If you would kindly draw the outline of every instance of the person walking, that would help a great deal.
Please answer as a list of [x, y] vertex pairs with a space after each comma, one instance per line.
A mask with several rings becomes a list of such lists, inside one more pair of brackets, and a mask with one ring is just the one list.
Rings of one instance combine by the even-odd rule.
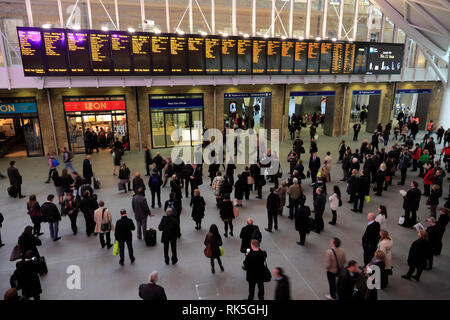
[[377, 248], [378, 243], [380, 236], [379, 231], [380, 233], [380, 224], [375, 220], [376, 216], [374, 213], [369, 213], [367, 217], [368, 221], [369, 221], [364, 234], [362, 238], [362, 245], [364, 253], [364, 265], [367, 265], [372, 259]]
[[246, 226], [244, 226], [241, 230], [240, 235], [241, 243], [240, 252], [245, 254], [251, 247], [251, 240], [254, 239], [258, 240], [261, 244], [262, 239], [262, 235], [260, 231], [258, 226], [253, 224], [253, 219], [249, 218], [248, 217]]
[[141, 240], [143, 236], [147, 230], [147, 217], [152, 216], [152, 214], [150, 210], [145, 196], [142, 188], [138, 188], [136, 195], [132, 198], [132, 209], [135, 215], [136, 224], [137, 230], [137, 239]]
[[190, 205], [192, 208], [192, 212], [191, 216], [196, 224], [195, 230], [200, 230], [201, 228], [201, 224], [202, 220], [204, 217], [205, 213], [206, 203], [204, 199], [200, 194], [200, 190], [195, 188], [194, 192], [194, 196], [191, 198]]
[[431, 251], [427, 259], [427, 266], [424, 270], [431, 270], [433, 266], [433, 263], [434, 255], [439, 255], [442, 247], [442, 235], [441, 228], [436, 224], [436, 220], [434, 217], [431, 217], [427, 218], [428, 227], [426, 229], [429, 239], [429, 243], [431, 247]]
[[164, 288], [156, 284], [158, 280], [158, 273], [157, 271], [153, 271], [149, 276], [149, 283], [145, 284], [141, 284], [139, 287], [139, 296], [142, 300], [165, 301], [167, 300], [167, 297]]
[[253, 239], [251, 242], [251, 249], [246, 256], [244, 261], [244, 265], [246, 272], [246, 279], [249, 284], [249, 291], [248, 300], [253, 300], [254, 298], [255, 287], [258, 286], [258, 296], [259, 300], [264, 300], [264, 287], [265, 267], [266, 269], [265, 261], [267, 256], [266, 252], [260, 249], [260, 244], [258, 240]]
[[271, 232], [272, 232], [272, 226], [273, 224], [275, 230], [278, 230], [278, 213], [280, 205], [280, 199], [277, 193], [276, 192], [274, 187], [271, 187], [269, 196], [267, 198], [266, 206], [268, 217], [268, 228], [265, 228], [266, 231]]
[[233, 226], [232, 222], [235, 217], [234, 214], [234, 209], [232, 201], [230, 199], [230, 195], [226, 194], [220, 207], [220, 217], [224, 223], [224, 227], [225, 231], [224, 235], [227, 239], [228, 235], [228, 228], [230, 231], [230, 236], [233, 236]]
[[162, 231], [161, 241], [164, 246], [164, 257], [166, 265], [169, 265], [169, 246], [170, 244], [172, 255], [171, 259], [174, 266], [178, 261], [176, 243], [178, 236], [180, 233], [180, 229], [179, 222], [172, 211], [172, 208], [168, 208], [166, 211], [166, 215], [162, 217], [162, 218], [158, 227], [158, 231]]
[[437, 207], [439, 204], [439, 198], [441, 197], [442, 193], [441, 189], [438, 184], [433, 184], [431, 188], [430, 194], [427, 203], [429, 203], [430, 207], [430, 216], [436, 218], [437, 212]]
[[158, 206], [160, 208], [162, 207], [161, 200], [161, 185], [163, 184], [162, 179], [156, 168], [154, 168], [151, 175], [149, 179], [149, 185], [151, 193], [152, 199], [152, 203], [150, 207], [155, 208], [155, 199], [157, 196]]
[[215, 271], [215, 267], [214, 260], [216, 259], [222, 272], [224, 271], [224, 269], [220, 256], [224, 253], [221, 247], [223, 243], [216, 224], [211, 224], [209, 231], [205, 238], [204, 242], [205, 248], [204, 253], [207, 258], [210, 258], [211, 267], [211, 271], [214, 275]]
[[22, 186], [22, 177], [19, 172], [19, 171], [16, 166], [16, 162], [14, 160], [9, 162], [10, 166], [7, 170], [7, 174], [10, 182], [10, 185], [16, 190], [18, 195], [20, 199], [25, 197], [25, 195], [22, 195], [21, 184]]
[[321, 189], [320, 187], [316, 189], [316, 194], [317, 194], [316, 198], [314, 202], [314, 208], [315, 214], [314, 218], [315, 228], [315, 232], [320, 234], [320, 232], [324, 230], [323, 215], [326, 204], [326, 198], [324, 193], [323, 192], [322, 187]]
[[76, 235], [78, 231], [77, 224], [77, 219], [79, 208], [79, 204], [78, 200], [73, 197], [72, 193], [67, 193], [65, 198], [62, 204], [62, 208], [61, 212], [65, 215], [69, 217], [71, 224], [71, 228], [74, 236], [75, 235]]
[[113, 148], [111, 151], [111, 153], [113, 160], [113, 176], [116, 176], [116, 168], [119, 168], [120, 171], [120, 169], [122, 158], [122, 152], [121, 150], [117, 148]]
[[301, 246], [305, 246], [306, 235], [309, 231], [310, 229], [310, 219], [311, 211], [308, 205], [306, 207], [304, 202], [302, 202], [295, 212], [295, 230], [299, 232], [300, 241], [296, 242], [296, 243]]
[[39, 202], [37, 202], [36, 195], [33, 194], [29, 196], [29, 200], [27, 203], [27, 212], [30, 216], [31, 220], [33, 224], [33, 235], [38, 236], [45, 234], [41, 232], [41, 225], [42, 219], [41, 208]]
[[334, 184], [333, 189], [333, 193], [329, 198], [330, 203], [330, 207], [332, 214], [332, 220], [328, 222], [330, 223], [328, 224], [334, 225], [336, 224], [337, 218], [337, 209], [341, 204], [342, 206], [341, 192], [338, 186]]
[[92, 185], [93, 170], [92, 167], [91, 160], [90, 162], [91, 156], [89, 155], [84, 159], [83, 164], [83, 178], [87, 180], [89, 185]]
[[[106, 246], [108, 250], [112, 247], [110, 233], [114, 229], [112, 221], [112, 217], [109, 209], [104, 207], [104, 201], [100, 200], [99, 203], [99, 207], [94, 213], [94, 220], [96, 224], [94, 232], [99, 234], [99, 238], [102, 249]], [[105, 240], [105, 235], [106, 237], [106, 243]]]
[[53, 202], [54, 198], [54, 194], [50, 194], [49, 196], [48, 194], [47, 200], [41, 207], [41, 212], [43, 217], [43, 221], [48, 222], [49, 224], [50, 235], [53, 240], [53, 241], [57, 241], [61, 239], [62, 238], [58, 236], [59, 226], [59, 221], [61, 221], [61, 216], [59, 211], [57, 207]]
[[[44, 182], [49, 184], [52, 176], [52, 174], [56, 167], [55, 164], [57, 164], [57, 162], [55, 162], [55, 154], [47, 153], [46, 158], [47, 156], [47, 161], [49, 168], [48, 175], [48, 179]], [[0, 172], [0, 177], [2, 177], [1, 173]]]
[[64, 169], [70, 168], [72, 172], [77, 173], [72, 164], [73, 159], [73, 155], [71, 152], [70, 153], [66, 147], [63, 147], [62, 150], [63, 153]]
[[34, 229], [30, 226], [26, 226], [23, 232], [18, 239], [18, 244], [23, 258], [25, 256], [26, 252], [30, 251], [32, 252], [34, 257], [39, 258], [40, 256], [37, 246], [41, 246], [42, 244], [41, 240], [36, 236], [32, 234], [33, 230]]
[[39, 275], [40, 267], [38, 263], [37, 258], [32, 251], [28, 251], [24, 253], [24, 260], [17, 262], [16, 267], [17, 270], [20, 275], [19, 282], [19, 286], [21, 289], [23, 296], [28, 299], [32, 297], [35, 300], [40, 300], [40, 294], [42, 294], [42, 290]]
[[355, 300], [354, 295], [355, 293], [356, 277], [360, 272], [359, 266], [357, 262], [353, 260], [350, 260], [340, 276], [339, 277], [337, 285], [337, 300], [348, 301]]
[[274, 300], [277, 301], [287, 301], [291, 299], [290, 292], [290, 285], [289, 278], [284, 274], [284, 270], [280, 267], [277, 267], [273, 269], [272, 274], [277, 284], [276, 284]]
[[52, 174], [52, 179], [54, 184], [55, 190], [56, 195], [58, 200], [58, 202], [62, 207], [62, 205], [64, 198], [64, 182], [62, 178], [59, 174], [57, 169], [55, 169]]
[[341, 240], [338, 238], [333, 238], [330, 242], [331, 248], [326, 251], [326, 268], [327, 276], [329, 287], [329, 294], [325, 296], [328, 300], [337, 300], [336, 292], [337, 294], [336, 282], [337, 278], [341, 275], [346, 263], [346, 257], [345, 253], [341, 248]]
[[[368, 175], [364, 169], [360, 170], [360, 175], [358, 179], [358, 188], [356, 191], [354, 198], [354, 205], [352, 211], [362, 213], [363, 211], [364, 204], [366, 197], [368, 197], [370, 193], [370, 180]], [[359, 201], [359, 205], [358, 207], [358, 203]]]
[[145, 160], [146, 172], [146, 176], [149, 176], [150, 174], [150, 166], [153, 162], [151, 155], [151, 153], [148, 147], [146, 146], [144, 147], [145, 155]]
[[234, 196], [236, 200], [236, 207], [242, 207], [242, 204], [246, 188], [247, 188], [247, 181], [244, 180], [242, 174], [238, 174], [237, 179], [234, 185]]
[[127, 217], [127, 213], [125, 209], [121, 209], [120, 212], [121, 217], [116, 223], [114, 236], [116, 241], [118, 241], [120, 255], [120, 259], [119, 263], [122, 267], [124, 265], [125, 247], [125, 243], [128, 249], [129, 256], [131, 263], [134, 263], [135, 259], [133, 251], [132, 240], [132, 233], [135, 229], [135, 225], [131, 219]]
[[90, 191], [86, 190], [83, 194], [83, 198], [80, 203], [80, 209], [82, 212], [85, 219], [86, 233], [89, 238], [93, 232], [96, 236], [96, 233], [94, 233], [95, 225], [94, 214], [95, 210], [97, 210], [99, 206], [97, 200], [92, 196]]
[[[130, 169], [127, 167], [125, 162], [123, 162], [120, 167], [119, 172], [118, 179], [119, 177], [120, 182], [124, 187], [125, 193], [126, 193], [131, 190], [130, 183]], [[127, 188], [128, 185], [128, 190]]]
[[[400, 277], [409, 280], [412, 278], [419, 282], [422, 273], [426, 266], [427, 262], [431, 249], [428, 239], [428, 233], [424, 230], [420, 230], [416, 233], [418, 234], [418, 239], [413, 242], [410, 248], [407, 261], [409, 268], [408, 272]], [[415, 277], [413, 274], [417, 269]]]

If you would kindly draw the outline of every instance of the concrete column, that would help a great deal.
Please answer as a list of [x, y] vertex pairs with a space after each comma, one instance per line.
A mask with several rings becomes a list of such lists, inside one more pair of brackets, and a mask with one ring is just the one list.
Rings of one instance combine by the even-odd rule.
[[443, 83], [443, 90], [444, 90], [440, 112], [439, 121], [439, 125], [443, 125], [445, 129], [446, 128], [450, 127], [450, 81], [449, 83], [450, 75], [450, 68], [448, 68], [447, 83]]

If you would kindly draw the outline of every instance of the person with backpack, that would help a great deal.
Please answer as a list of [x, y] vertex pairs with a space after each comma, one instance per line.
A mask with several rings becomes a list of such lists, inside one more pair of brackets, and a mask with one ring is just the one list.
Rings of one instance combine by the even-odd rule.
[[333, 185], [333, 193], [329, 198], [330, 203], [330, 207], [332, 214], [332, 220], [328, 222], [330, 223], [328, 224], [334, 225], [336, 224], [337, 216], [337, 208], [341, 206], [342, 206], [342, 202], [340, 189], [337, 185]]
[[[106, 246], [108, 250], [112, 247], [110, 233], [113, 229], [112, 218], [110, 211], [104, 207], [104, 201], [100, 200], [99, 203], [99, 207], [94, 213], [94, 220], [96, 224], [94, 232], [99, 234], [99, 238], [102, 249]], [[105, 241], [105, 235], [106, 237], [106, 244]]]
[[194, 193], [194, 197], [191, 198], [190, 206], [192, 207], [192, 215], [191, 215], [196, 225], [195, 229], [200, 231], [201, 227], [201, 222], [204, 216], [205, 211], [206, 203], [204, 199], [200, 194], [200, 190], [195, 188]]
[[205, 256], [210, 259], [211, 267], [211, 271], [214, 275], [215, 271], [215, 267], [214, 260], [217, 259], [220, 268], [223, 273], [224, 269], [221, 258], [219, 257], [223, 255], [223, 251], [221, 247], [223, 243], [216, 224], [211, 224], [209, 231], [205, 238], [204, 243], [206, 247], [204, 251]]
[[30, 216], [31, 220], [33, 224], [33, 234], [37, 236], [41, 236], [45, 233], [40, 232], [42, 219], [41, 208], [39, 204], [36, 199], [36, 194], [35, 196], [34, 194], [29, 196], [29, 200], [27, 203], [27, 212]]
[[77, 172], [74, 168], [72, 164], [73, 158], [73, 153], [68, 151], [66, 147], [63, 147], [62, 152], [63, 150], [63, 157], [64, 165], [64, 169], [70, 168], [72, 172], [78, 173]]
[[336, 281], [342, 272], [346, 262], [346, 256], [344, 251], [340, 248], [341, 244], [341, 240], [338, 238], [333, 238], [330, 242], [331, 248], [326, 251], [326, 267], [327, 277], [329, 285], [329, 294], [325, 296], [329, 300], [336, 300], [337, 296], [336, 295], [337, 292]]
[[162, 206], [160, 198], [161, 196], [161, 185], [163, 184], [161, 176], [156, 168], [154, 168], [151, 175], [149, 179], [149, 185], [151, 193], [152, 198], [152, 202], [151, 207], [155, 209], [155, 193], [158, 201], [158, 205], [161, 209]]
[[150, 210], [145, 196], [143, 192], [144, 192], [142, 188], [139, 188], [136, 193], [132, 200], [132, 208], [135, 215], [136, 224], [137, 228], [137, 237], [140, 241], [143, 235], [145, 236], [147, 229], [147, 217], [152, 216], [152, 214]]
[[176, 244], [177, 239], [180, 233], [180, 229], [179, 222], [175, 216], [172, 208], [167, 208], [165, 217], [163, 216], [158, 227], [158, 231], [162, 231], [161, 241], [164, 246], [164, 257], [166, 265], [169, 265], [169, 246], [170, 244], [172, 255], [171, 259], [174, 266], [178, 261], [177, 253]]
[[59, 226], [59, 221], [61, 221], [61, 216], [57, 206], [53, 203], [54, 197], [53, 193], [47, 196], [47, 201], [41, 206], [41, 210], [43, 218], [44, 221], [49, 223], [49, 228], [51, 237], [53, 241], [57, 241], [62, 238], [58, 236]]
[[77, 218], [79, 209], [79, 204], [78, 200], [74, 199], [72, 193], [66, 193], [66, 198], [63, 202], [62, 206], [62, 210], [61, 210], [63, 214], [68, 216], [71, 222], [71, 228], [73, 232], [74, 235], [76, 235], [78, 230], [76, 220], [77, 222]]

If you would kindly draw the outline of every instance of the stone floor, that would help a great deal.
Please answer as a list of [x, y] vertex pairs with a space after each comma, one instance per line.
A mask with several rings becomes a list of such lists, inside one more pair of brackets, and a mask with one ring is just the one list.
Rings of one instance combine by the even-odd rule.
[[[263, 233], [262, 248], [268, 252], [268, 267], [282, 266], [291, 281], [292, 299], [324, 299], [328, 287], [324, 267], [324, 251], [328, 248], [330, 237], [340, 237], [348, 258], [362, 262], [361, 238], [366, 225], [366, 213], [375, 212], [378, 205], [383, 203], [388, 209], [388, 229], [394, 241], [393, 254], [394, 274], [387, 289], [379, 293], [379, 299], [450, 299], [450, 273], [449, 232], [445, 234], [443, 254], [435, 260], [435, 270], [425, 272], [420, 283], [399, 278], [407, 270], [406, 259], [410, 244], [416, 239], [416, 231], [397, 226], [398, 217], [403, 214], [397, 176], [392, 187], [379, 198], [372, 196], [372, 201], [364, 207], [364, 214], [353, 213], [346, 201], [349, 195], [344, 195], [344, 204], [338, 211], [338, 222], [335, 227], [328, 224], [331, 214], [328, 204], [324, 215], [325, 231], [319, 235], [315, 233], [309, 234], [305, 247], [299, 247], [295, 242], [299, 240], [293, 224], [285, 215], [279, 219], [279, 230], [272, 233], [264, 232], [267, 223], [265, 201], [255, 199], [254, 193], [241, 209], [239, 218], [234, 221], [235, 237], [224, 238], [224, 255], [223, 260], [225, 271], [211, 274], [209, 261], [203, 255], [203, 241], [210, 224], [215, 223], [223, 230], [223, 223], [219, 220], [214, 198], [206, 178], [200, 189], [207, 202], [207, 210], [202, 230], [197, 231], [190, 216], [189, 199], [183, 199], [184, 208], [181, 221], [182, 237], [178, 243], [179, 263], [175, 266], [166, 266], [163, 259], [163, 251], [159, 232], [157, 247], [148, 247], [134, 236], [133, 246], [135, 250], [136, 262], [131, 266], [127, 257], [124, 267], [120, 267], [111, 250], [101, 249], [97, 237], [87, 238], [83, 231], [73, 237], [68, 218], [64, 216], [60, 228], [61, 241], [55, 242], [50, 240], [47, 224], [43, 224], [42, 246], [38, 250], [46, 257], [49, 271], [48, 275], [41, 278], [43, 290], [42, 299], [138, 299], [138, 284], [146, 282], [150, 271], [159, 270], [159, 284], [164, 286], [169, 299], [244, 299], [248, 293], [245, 274], [241, 268], [243, 257], [239, 252], [240, 242], [238, 236], [248, 217], [252, 217]], [[6, 246], [0, 249], [0, 291], [2, 295], [9, 287], [9, 278], [16, 264], [9, 261], [10, 253], [24, 227], [31, 224], [26, 211], [26, 199], [10, 199], [6, 192], [8, 181], [4, 178], [0, 183], [0, 209], [6, 218], [1, 231]], [[102, 187], [98, 192], [98, 198], [104, 200], [107, 207], [111, 209], [114, 221], [119, 218], [119, 209], [124, 208], [131, 212], [131, 194], [117, 193], [117, 179], [112, 176], [112, 158], [106, 151], [92, 156], [94, 170], [102, 182]], [[35, 192], [41, 205], [49, 193], [54, 193], [53, 184], [43, 184], [47, 173], [46, 158], [17, 158], [17, 165], [24, 179], [23, 193], [27, 195]], [[318, 140], [319, 156], [323, 159], [326, 151], [331, 151], [334, 160], [331, 186], [336, 182], [345, 193], [345, 183], [336, 181], [342, 177], [340, 165], [335, 164], [339, 139], [321, 136]], [[69, 290], [65, 284], [69, 276], [66, 272], [70, 265], [78, 265], [81, 270], [81, 290]], [[144, 170], [143, 153], [129, 152], [124, 158], [132, 172]], [[161, 209], [155, 209], [150, 220], [150, 227], [157, 227], [163, 213]], [[344, 138], [352, 148], [359, 148], [362, 138], [370, 138], [369, 134], [361, 133], [359, 142], [353, 143], [350, 136]], [[429, 214], [423, 197], [418, 215], [423, 222]], [[275, 283], [265, 284], [267, 300], [273, 298]], [[282, 158], [286, 157], [291, 145], [291, 141], [280, 145]], [[303, 185], [307, 191], [307, 204], [312, 205], [311, 187], [305, 181]], [[76, 155], [74, 163], [75, 168], [81, 170], [83, 155]], [[0, 171], [5, 174], [9, 159], [0, 159]], [[80, 230], [84, 230], [84, 219], [79, 215], [78, 223]], [[164, 188], [162, 195], [164, 202], [168, 197], [168, 188]], [[409, 173], [407, 184], [416, 174]], [[267, 196], [269, 188], [265, 186], [263, 197]], [[170, 150], [163, 150], [162, 154], [168, 157]], [[303, 129], [302, 138], [306, 139], [308, 133]], [[444, 194], [449, 189], [445, 179]], [[283, 161], [284, 172], [287, 172], [287, 163]]]

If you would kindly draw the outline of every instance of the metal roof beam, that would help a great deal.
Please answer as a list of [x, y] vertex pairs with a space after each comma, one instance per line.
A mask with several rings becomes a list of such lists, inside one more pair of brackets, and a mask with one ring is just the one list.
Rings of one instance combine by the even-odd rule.
[[410, 5], [410, 6], [420, 13], [426, 20], [444, 35], [448, 37], [450, 36], [449, 31], [434, 17], [425, 9], [420, 5], [416, 3], [409, 0], [404, 0], [407, 1]]

